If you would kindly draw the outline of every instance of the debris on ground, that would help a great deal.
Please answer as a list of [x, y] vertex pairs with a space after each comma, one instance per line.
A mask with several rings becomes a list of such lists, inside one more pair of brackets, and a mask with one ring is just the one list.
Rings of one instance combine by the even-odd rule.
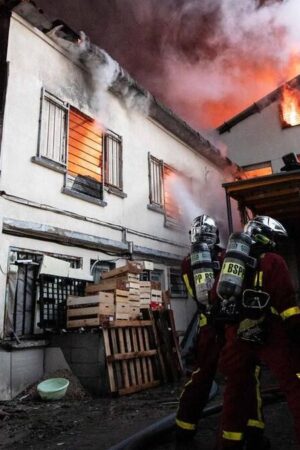
[[24, 390], [17, 398], [20, 402], [29, 401], [36, 401], [41, 400], [37, 390], [37, 385], [41, 382], [50, 378], [64, 378], [68, 379], [70, 383], [67, 390], [66, 394], [62, 400], [69, 401], [78, 401], [91, 398], [91, 396], [84, 388], [81, 384], [77, 377], [70, 371], [66, 369], [61, 369], [46, 375], [37, 382]]

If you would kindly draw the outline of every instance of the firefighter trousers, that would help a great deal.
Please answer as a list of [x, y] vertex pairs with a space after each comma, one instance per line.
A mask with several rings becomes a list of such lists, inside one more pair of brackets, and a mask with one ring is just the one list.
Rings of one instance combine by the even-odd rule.
[[281, 391], [285, 394], [290, 411], [293, 416], [296, 435], [300, 443], [300, 380], [296, 370], [288, 339], [280, 319], [275, 318], [268, 322], [268, 334], [265, 343], [261, 345], [243, 341], [236, 337], [236, 326], [228, 326], [226, 332], [226, 343], [220, 355], [220, 370], [227, 378], [224, 394], [223, 409], [221, 418], [222, 438], [222, 449], [241, 449], [247, 422], [247, 414], [245, 410], [245, 405], [248, 401], [247, 394], [248, 390], [246, 387], [252, 383], [251, 378], [257, 359], [266, 364], [278, 381]]
[[198, 336], [196, 352], [196, 364], [190, 380], [186, 383], [182, 392], [176, 418], [177, 427], [190, 432], [194, 433], [197, 427], [197, 423], [208, 400], [210, 391], [217, 368], [219, 356], [221, 348], [221, 344], [214, 327], [208, 325], [201, 327]]
[[[193, 435], [196, 430], [198, 422], [202, 414], [203, 409], [208, 401], [210, 390], [217, 370], [220, 352], [224, 343], [219, 337], [214, 327], [210, 325], [206, 325], [200, 328], [200, 332], [198, 336], [197, 348], [196, 367], [190, 379], [186, 384], [182, 392], [176, 418], [177, 429], [182, 430]], [[260, 367], [255, 365], [252, 372], [247, 385], [247, 391], [246, 395], [247, 399], [243, 406], [247, 417], [247, 430], [249, 441], [253, 436], [256, 443], [263, 438], [263, 432], [264, 426], [259, 386]]]

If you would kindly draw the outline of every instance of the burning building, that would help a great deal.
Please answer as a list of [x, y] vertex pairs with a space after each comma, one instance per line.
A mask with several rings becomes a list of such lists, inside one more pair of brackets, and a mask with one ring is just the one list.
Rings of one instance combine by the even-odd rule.
[[[180, 276], [180, 261], [189, 248], [187, 228], [194, 214], [205, 212], [223, 217], [226, 203], [220, 183], [232, 178], [236, 168], [216, 148], [142, 88], [108, 55], [61, 22], [53, 21], [38, 11], [31, 1], [0, 1], [0, 133], [1, 153], [0, 198], [1, 244], [0, 267], [0, 334], [3, 345], [0, 351], [0, 399], [11, 398], [42, 375], [46, 354], [43, 331], [57, 326], [59, 308], [54, 297], [51, 305], [43, 300], [44, 289], [52, 292], [59, 287], [41, 279], [42, 274], [64, 277], [67, 286], [74, 290], [80, 281], [95, 281], [101, 273], [130, 259], [151, 261], [151, 269], [142, 274], [147, 279], [159, 281], [164, 289], [170, 291], [177, 330], [184, 330], [192, 313]], [[187, 211], [184, 190], [196, 200], [196, 210]], [[174, 180], [180, 180], [181, 189], [174, 189]], [[59, 329], [66, 325], [60, 322]]]
[[238, 202], [243, 222], [253, 214], [268, 215], [278, 220], [286, 226], [289, 234], [289, 240], [282, 248], [294, 276], [294, 281], [299, 292], [300, 252], [300, 243], [298, 229], [298, 224], [300, 217], [300, 162], [298, 158], [300, 153], [299, 141], [300, 135], [300, 76], [297, 76], [255, 103], [219, 127], [218, 131], [222, 139], [228, 147], [228, 155], [244, 169], [246, 179], [236, 182], [224, 184], [228, 201], [229, 223], [231, 228], [230, 197]]

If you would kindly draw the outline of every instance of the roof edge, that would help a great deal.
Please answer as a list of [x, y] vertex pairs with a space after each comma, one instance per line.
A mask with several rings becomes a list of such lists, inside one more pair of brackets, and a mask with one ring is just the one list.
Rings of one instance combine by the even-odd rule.
[[[220, 150], [207, 140], [201, 134], [154, 97], [131, 77], [127, 71], [123, 69], [117, 61], [113, 60], [107, 52], [94, 44], [90, 44], [89, 50], [102, 64], [106, 62], [107, 58], [111, 58], [116, 65], [117, 71], [117, 76], [109, 88], [110, 91], [120, 98], [124, 98], [128, 93], [128, 89], [147, 100], [149, 105], [149, 117], [161, 125], [203, 157], [219, 168], [228, 170], [233, 176], [240, 171], [239, 167], [226, 157], [222, 156]], [[59, 24], [63, 24], [65, 39], [70, 39], [74, 41], [79, 37], [79, 33], [71, 29], [68, 25], [61, 21], [51, 19], [38, 8], [32, 0], [0, 0], [0, 5], [18, 14], [26, 21], [50, 37], [49, 32]]]
[[283, 87], [287, 85], [293, 88], [300, 86], [300, 75], [298, 75], [287, 82], [283, 83], [277, 88], [259, 100], [236, 115], [231, 118], [230, 120], [226, 121], [221, 125], [217, 127], [217, 131], [221, 134], [228, 132], [236, 125], [250, 116], [261, 111], [279, 98]]

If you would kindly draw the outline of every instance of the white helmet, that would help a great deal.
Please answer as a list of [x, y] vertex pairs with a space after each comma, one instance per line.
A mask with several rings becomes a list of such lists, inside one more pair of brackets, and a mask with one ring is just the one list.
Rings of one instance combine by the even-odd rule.
[[281, 223], [274, 219], [268, 216], [256, 216], [255, 218], [250, 220], [244, 227], [244, 232], [249, 235], [252, 239], [254, 243], [259, 243], [263, 245], [268, 245], [275, 246], [276, 239], [280, 237], [287, 237], [288, 235], [286, 230]]
[[197, 217], [193, 220], [190, 232], [191, 244], [203, 242], [206, 243], [209, 247], [213, 247], [217, 243], [219, 242], [219, 231], [215, 221], [213, 218], [207, 215], [203, 214], [203, 215]]

